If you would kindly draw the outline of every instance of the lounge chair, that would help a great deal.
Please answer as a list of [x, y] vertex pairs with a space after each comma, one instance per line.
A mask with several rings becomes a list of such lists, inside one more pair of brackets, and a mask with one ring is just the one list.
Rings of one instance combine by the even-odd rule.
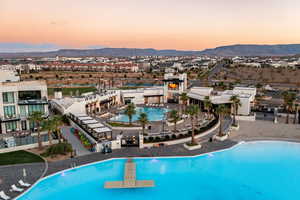
[[0, 191], [0, 198], [5, 199], [3, 200], [7, 200], [11, 199], [9, 196], [4, 193], [4, 191]]
[[25, 189], [19, 188], [18, 188], [15, 184], [11, 186], [11, 190], [17, 192], [21, 192]]
[[31, 184], [23, 182], [23, 180], [19, 180], [19, 182], [18, 182], [21, 186], [26, 187], [32, 186], [31, 185]]

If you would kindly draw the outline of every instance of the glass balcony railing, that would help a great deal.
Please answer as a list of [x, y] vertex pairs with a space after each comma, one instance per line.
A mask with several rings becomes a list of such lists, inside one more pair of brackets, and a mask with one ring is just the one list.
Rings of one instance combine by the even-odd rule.
[[5, 121], [16, 120], [20, 119], [20, 115], [14, 114], [10, 115], [8, 115], [0, 116], [1, 121]]

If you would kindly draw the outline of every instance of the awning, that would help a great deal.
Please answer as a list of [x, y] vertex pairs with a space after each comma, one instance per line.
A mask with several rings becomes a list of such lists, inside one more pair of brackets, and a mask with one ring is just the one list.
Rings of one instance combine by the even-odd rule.
[[84, 116], [86, 117], [78, 117], [79, 120], [83, 121], [86, 120], [84, 121], [88, 120], [90, 120], [94, 119], [88, 116]]
[[71, 113], [72, 115], [79, 118], [80, 117], [89, 117], [85, 114], [75, 114]]
[[97, 128], [92, 130], [97, 133], [111, 132], [112, 130], [111, 129], [107, 127], [102, 127], [104, 128]]
[[92, 129], [104, 127], [105, 126], [101, 123], [97, 123], [95, 124], [88, 124], [87, 126]]
[[99, 123], [97, 120], [93, 119], [91, 120], [83, 120], [82, 123], [87, 124], [95, 124]]

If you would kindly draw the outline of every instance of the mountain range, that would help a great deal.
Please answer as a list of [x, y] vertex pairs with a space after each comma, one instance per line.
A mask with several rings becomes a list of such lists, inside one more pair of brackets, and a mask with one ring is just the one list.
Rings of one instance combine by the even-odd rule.
[[[43, 51], [21, 52], [6, 52], [0, 53], [0, 58], [19, 57], [48, 57], [63, 56], [70, 57], [93, 56], [180, 56], [203, 55], [228, 56], [284, 56], [291, 55], [300, 54], [300, 44], [287, 44], [285, 45], [235, 45], [223, 46], [211, 49], [207, 49], [202, 51], [194, 51], [172, 50], [161, 50], [151, 49], [123, 48], [98, 48], [102, 46], [90, 46], [95, 48], [81, 49], [62, 49], [51, 51]], [[47, 44], [51, 47], [57, 47], [54, 45]], [[4, 48], [0, 48], [0, 50]]]

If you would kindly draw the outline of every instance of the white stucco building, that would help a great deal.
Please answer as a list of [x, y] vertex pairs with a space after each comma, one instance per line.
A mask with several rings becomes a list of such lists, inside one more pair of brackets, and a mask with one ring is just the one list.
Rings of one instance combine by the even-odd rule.
[[188, 95], [190, 98], [192, 102], [197, 102], [195, 103], [203, 104], [203, 102], [206, 96], [209, 97], [210, 101], [215, 105], [222, 104], [231, 104], [230, 98], [234, 95], [236, 95], [240, 98], [241, 105], [238, 109], [238, 115], [248, 116], [251, 112], [251, 106], [255, 98], [256, 92], [256, 88], [240, 87], [236, 87], [232, 90], [218, 91], [214, 91], [213, 88], [209, 87], [192, 87], [188, 93]]
[[35, 129], [35, 125], [28, 120], [29, 115], [37, 111], [43, 113], [45, 117], [48, 116], [48, 105], [47, 86], [45, 81], [19, 81], [15, 82], [4, 82], [0, 83], [0, 115], [1, 129], [0, 133], [4, 134], [8, 133], [25, 132], [29, 131], [34, 133]]

